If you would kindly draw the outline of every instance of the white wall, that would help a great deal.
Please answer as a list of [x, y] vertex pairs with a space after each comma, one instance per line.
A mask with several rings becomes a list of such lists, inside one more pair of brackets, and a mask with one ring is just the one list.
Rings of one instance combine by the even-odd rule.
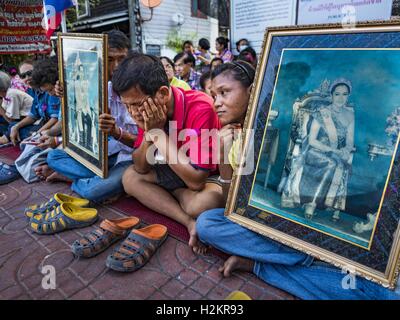
[[[142, 23], [143, 37], [143, 49], [145, 50], [147, 44], [157, 44], [162, 46], [162, 55], [166, 55], [172, 58], [176, 54], [165, 46], [168, 33], [178, 26], [172, 21], [172, 16], [177, 13], [183, 14], [185, 18], [184, 24], [179, 28], [183, 39], [189, 35], [195, 33], [197, 37], [189, 40], [194, 40], [194, 45], [197, 46], [198, 39], [203, 38], [207, 38], [210, 42], [212, 51], [215, 51], [215, 40], [218, 35], [218, 20], [208, 17], [205, 19], [196, 18], [191, 16], [191, 0], [163, 0], [160, 6], [153, 9], [153, 17], [151, 21]], [[141, 4], [141, 14], [144, 20], [150, 18], [150, 10]]]

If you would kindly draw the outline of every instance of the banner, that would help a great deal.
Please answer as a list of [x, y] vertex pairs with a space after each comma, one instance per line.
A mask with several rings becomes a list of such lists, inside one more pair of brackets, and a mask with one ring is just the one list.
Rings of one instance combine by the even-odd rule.
[[393, 1], [389, 0], [299, 0], [298, 25], [307, 24], [318, 24], [339, 23], [352, 24], [360, 21], [377, 20], [389, 20], [391, 17], [392, 7]]
[[29, 54], [37, 53], [46, 54], [51, 52], [51, 47], [49, 39], [46, 36], [46, 30], [42, 27], [43, 15], [43, 2], [40, 0], [1, 0], [0, 15], [0, 54]]
[[231, 48], [235, 50], [235, 43], [243, 37], [249, 40], [251, 45], [258, 54], [260, 52], [266, 27], [294, 25], [296, 17], [296, 0], [265, 0], [261, 1], [257, 0], [231, 0]]

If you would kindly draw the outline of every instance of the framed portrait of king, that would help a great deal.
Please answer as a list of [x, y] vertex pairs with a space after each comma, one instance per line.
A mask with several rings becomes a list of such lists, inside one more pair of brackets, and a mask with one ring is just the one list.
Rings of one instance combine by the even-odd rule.
[[63, 148], [69, 155], [100, 177], [106, 178], [108, 173], [108, 152], [107, 135], [99, 130], [99, 115], [107, 112], [108, 107], [107, 44], [107, 34], [75, 34], [71, 33], [65, 34], [59, 33], [58, 38], [58, 50], [60, 78], [64, 93], [62, 104]]
[[229, 219], [263, 235], [343, 269], [391, 288], [395, 285], [399, 270], [400, 236], [399, 220], [400, 214], [400, 103], [398, 97], [400, 90], [400, 26], [392, 23], [372, 22], [345, 29], [342, 25], [327, 25], [275, 28], [267, 29], [241, 140], [240, 164], [234, 175], [225, 212]]

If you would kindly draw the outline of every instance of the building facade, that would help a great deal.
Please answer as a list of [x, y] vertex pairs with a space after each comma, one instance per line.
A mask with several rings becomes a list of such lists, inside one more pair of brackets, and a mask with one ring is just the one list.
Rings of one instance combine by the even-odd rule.
[[[135, 3], [139, 9], [136, 15], [136, 20], [141, 23], [137, 30], [140, 34], [140, 42], [143, 52], [158, 55], [165, 55], [173, 57], [178, 50], [168, 46], [168, 40], [172, 38], [186, 40], [192, 40], [196, 46], [198, 39], [203, 38], [209, 39], [212, 46], [212, 50], [214, 50], [214, 42], [219, 33], [218, 16], [217, 0], [212, 1], [190, 0], [163, 0], [159, 6], [152, 9], [147, 8], [138, 0]], [[89, 7], [89, 0], [80, 1], [80, 9], [77, 13], [78, 18], [68, 31], [72, 32], [97, 33], [115, 28], [124, 32], [129, 36], [129, 25], [128, 0], [103, 0], [93, 7]]]

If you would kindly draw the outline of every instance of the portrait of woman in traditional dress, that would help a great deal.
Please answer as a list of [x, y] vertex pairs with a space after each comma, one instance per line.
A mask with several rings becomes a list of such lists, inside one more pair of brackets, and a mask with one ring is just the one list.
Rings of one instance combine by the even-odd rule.
[[329, 105], [319, 107], [312, 112], [309, 121], [309, 129], [308, 134], [301, 147], [301, 153], [293, 166], [284, 191], [282, 195], [283, 199], [282, 204], [288, 201], [287, 197], [292, 197], [291, 202], [298, 206], [303, 206], [306, 219], [310, 219], [314, 216], [316, 208], [332, 211], [332, 220], [337, 221], [340, 217], [340, 212], [346, 209], [347, 186], [352, 164], [354, 149], [354, 126], [355, 120], [353, 107], [349, 106], [348, 102], [352, 89], [351, 81], [341, 78], [333, 81], [330, 87], [331, 101]]
[[[304, 227], [369, 250], [372, 246], [380, 215], [389, 209], [384, 205], [391, 187], [389, 183], [398, 152], [398, 133], [391, 122], [399, 116], [394, 110], [399, 106], [396, 97], [400, 84], [396, 79], [400, 77], [398, 51], [379, 51], [380, 55], [373, 50], [358, 50], [354, 51], [338, 49], [321, 50], [307, 49], [288, 49], [281, 54], [280, 67], [276, 68], [275, 84], [265, 84], [265, 93], [261, 90], [258, 102], [254, 102], [255, 114], [254, 120], [255, 136], [263, 135], [262, 140], [254, 144], [256, 166], [254, 175], [241, 180], [241, 187], [246, 188], [248, 181], [252, 181], [248, 203], [246, 204], [247, 194], [239, 192], [240, 208], [250, 207], [239, 212], [253, 221], [269, 227], [273, 225], [291, 234], [299, 231], [292, 229], [292, 222], [300, 229]], [[370, 68], [379, 73], [378, 77], [372, 76]], [[393, 132], [390, 146], [386, 136]], [[276, 135], [276, 148], [270, 148]]]

